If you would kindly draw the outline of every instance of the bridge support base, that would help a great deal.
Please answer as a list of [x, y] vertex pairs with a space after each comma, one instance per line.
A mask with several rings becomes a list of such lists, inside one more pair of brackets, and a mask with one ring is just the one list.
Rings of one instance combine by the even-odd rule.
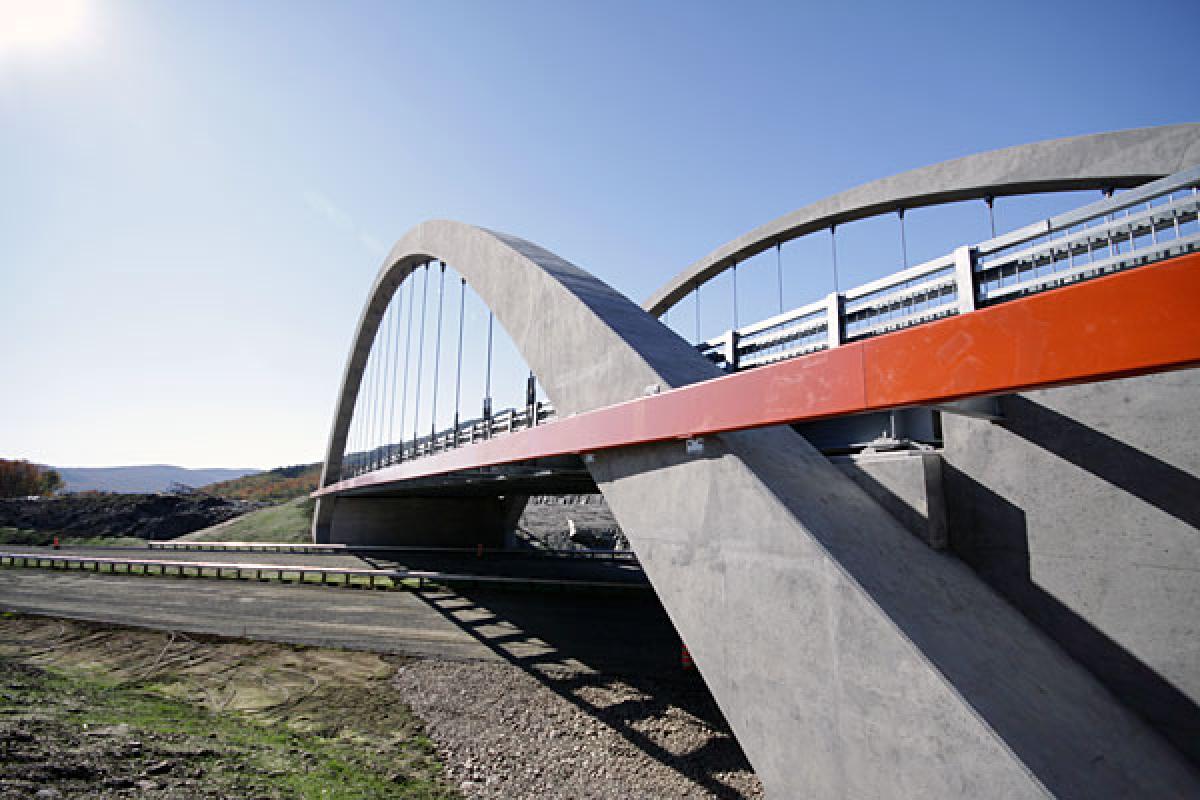
[[378, 545], [448, 547], [473, 547], [502, 548], [516, 524], [528, 498], [524, 496], [490, 497], [383, 497], [362, 496], [321, 499], [314, 513], [314, 542], [356, 545]]

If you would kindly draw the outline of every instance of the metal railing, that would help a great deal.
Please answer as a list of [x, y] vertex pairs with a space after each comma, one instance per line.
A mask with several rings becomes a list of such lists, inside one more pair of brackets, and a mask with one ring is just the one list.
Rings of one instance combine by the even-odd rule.
[[723, 334], [695, 345], [704, 355], [730, 372], [788, 359], [1020, 297], [1200, 250], [1200, 167], [1193, 168], [971, 246], [963, 246], [946, 255], [796, 309]]
[[530, 428], [554, 418], [557, 414], [552, 404], [539, 401], [521, 409], [507, 409], [486, 417], [470, 420], [431, 435], [378, 447], [370, 451], [347, 453], [343, 462], [343, 477], [351, 477], [380, 469], [413, 459], [425, 457], [506, 434]]
[[636, 563], [637, 557], [633, 550], [571, 549], [538, 548], [520, 549], [461, 547], [363, 545], [268, 542], [236, 542], [160, 540], [147, 542], [146, 548], [152, 550], [203, 552], [265, 552], [322, 555], [355, 555], [361, 553], [386, 554], [422, 554], [455, 555], [478, 558], [496, 557], [509, 558], [617, 561]]

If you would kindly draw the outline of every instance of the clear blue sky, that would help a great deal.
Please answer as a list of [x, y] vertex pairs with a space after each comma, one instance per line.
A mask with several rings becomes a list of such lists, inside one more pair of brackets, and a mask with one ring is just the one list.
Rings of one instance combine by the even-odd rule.
[[[524, 236], [592, 271], [639, 302], [675, 272], [727, 240], [792, 209], [858, 183], [972, 152], [1052, 137], [1200, 119], [1194, 52], [1200, 6], [1191, 0], [1138, 7], [1106, 2], [962, 3], [105, 2], [73, 1], [80, 9], [23, 37], [11, 34], [22, 7], [44, 8], [52, 0], [0, 0], [0, 67], [0, 313], [7, 335], [0, 357], [0, 454], [65, 466], [164, 462], [193, 466], [269, 466], [320, 459], [353, 324], [386, 248], [415, 222], [434, 217], [464, 220]], [[866, 278], [895, 238], [894, 219], [847, 230], [844, 283]], [[914, 212], [908, 223], [914, 258], [946, 250], [945, 226]], [[789, 261], [789, 299], [799, 303], [827, 291], [823, 277]], [[982, 209], [977, 216], [951, 239], [982, 239]], [[1030, 209], [999, 207], [1002, 228]], [[705, 336], [729, 326], [714, 309]], [[742, 322], [757, 314], [751, 294]]]

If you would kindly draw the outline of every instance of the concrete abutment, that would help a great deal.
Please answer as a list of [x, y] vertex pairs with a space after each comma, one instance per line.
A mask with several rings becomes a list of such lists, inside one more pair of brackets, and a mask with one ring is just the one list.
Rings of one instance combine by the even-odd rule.
[[528, 498], [520, 495], [501, 497], [355, 497], [323, 498], [321, 511], [328, 520], [326, 543], [361, 545], [455, 547], [471, 547], [502, 548], [509, 539]]

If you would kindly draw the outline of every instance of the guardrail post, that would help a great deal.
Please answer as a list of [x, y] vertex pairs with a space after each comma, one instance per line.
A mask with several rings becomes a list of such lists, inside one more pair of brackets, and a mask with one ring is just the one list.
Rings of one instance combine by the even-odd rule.
[[842, 329], [842, 295], [835, 291], [828, 295], [826, 303], [826, 314], [828, 345], [830, 349], [840, 346], [843, 342]]
[[976, 309], [975, 254], [971, 247], [963, 245], [955, 249], [954, 254], [955, 276], [958, 300], [958, 314], [968, 313]]

